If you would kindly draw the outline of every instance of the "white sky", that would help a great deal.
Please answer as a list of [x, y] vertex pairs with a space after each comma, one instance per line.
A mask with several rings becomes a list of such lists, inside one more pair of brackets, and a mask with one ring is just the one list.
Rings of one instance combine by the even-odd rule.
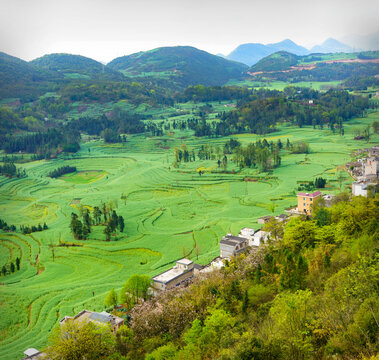
[[0, 0], [0, 51], [28, 60], [50, 53], [63, 52], [84, 55], [106, 63], [116, 57], [162, 46], [189, 45], [214, 53], [229, 53], [240, 44], [251, 42], [270, 43], [289, 38], [299, 44], [308, 47], [315, 44], [319, 44], [329, 37], [342, 38], [350, 34], [365, 35], [379, 30], [379, 0], [373, 0], [228, 0], [38, 0]]

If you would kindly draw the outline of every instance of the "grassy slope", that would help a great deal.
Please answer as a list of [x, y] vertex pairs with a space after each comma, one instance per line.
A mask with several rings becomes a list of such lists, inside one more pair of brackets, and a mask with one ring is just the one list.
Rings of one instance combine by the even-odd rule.
[[[281, 168], [274, 171], [271, 178], [249, 183], [241, 181], [243, 177], [256, 175], [255, 170], [246, 170], [241, 174], [214, 174], [196, 175], [196, 168], [203, 166], [208, 169], [216, 168], [215, 161], [199, 161], [182, 165], [179, 169], [172, 169], [173, 148], [184, 142], [191, 149], [207, 143], [223, 144], [226, 139], [196, 139], [187, 132], [177, 132], [159, 139], [129, 136], [126, 145], [105, 145], [99, 142], [85, 143], [77, 158], [67, 160], [41, 161], [24, 164], [30, 177], [10, 180], [0, 176], [0, 211], [7, 222], [17, 224], [35, 224], [47, 222], [50, 230], [28, 236], [0, 233], [0, 266], [22, 254], [22, 269], [14, 274], [1, 278], [0, 331], [3, 340], [0, 346], [0, 358], [17, 359], [27, 347], [42, 348], [52, 327], [65, 315], [72, 315], [83, 309], [102, 310], [104, 297], [111, 287], [119, 289], [128, 277], [135, 273], [154, 275], [170, 267], [170, 263], [183, 256], [182, 247], [191, 250], [195, 240], [200, 248], [199, 263], [206, 263], [219, 253], [218, 241], [227, 232], [237, 233], [242, 226], [257, 227], [257, 217], [268, 214], [271, 203], [276, 205], [275, 213], [279, 214], [288, 206], [296, 204], [295, 190], [298, 181], [309, 180], [321, 175], [327, 178], [332, 186], [331, 191], [337, 192], [336, 167], [350, 160], [350, 150], [369, 146], [364, 142], [352, 140], [353, 129], [379, 119], [379, 112], [366, 119], [355, 119], [345, 126], [345, 137], [334, 135], [327, 130], [322, 131], [305, 128], [284, 127], [266, 139], [303, 140], [309, 141], [312, 151], [305, 162], [305, 155], [284, 155]], [[118, 201], [118, 214], [123, 215], [126, 223], [125, 234], [117, 241], [105, 242], [101, 227], [95, 228], [90, 240], [82, 241], [83, 247], [55, 248], [55, 262], [48, 244], [61, 240], [73, 241], [69, 228], [70, 213], [74, 210], [70, 203], [75, 198], [80, 198], [83, 205], [98, 205], [102, 201]], [[46, 173], [64, 164], [77, 166], [78, 171], [103, 170], [108, 175], [90, 184], [71, 183], [58, 179], [45, 178]], [[256, 139], [255, 135], [244, 134], [235, 137], [245, 144]], [[379, 136], [375, 135], [370, 143], [378, 143]], [[125, 202], [120, 199], [122, 193], [128, 197]], [[38, 276], [38, 266], [45, 269]], [[236, 168], [230, 161], [228, 170]], [[38, 253], [39, 265], [34, 264]], [[352, 182], [347, 176], [345, 185]], [[193, 104], [181, 106], [191, 108]], [[170, 149], [163, 149], [162, 144]]]

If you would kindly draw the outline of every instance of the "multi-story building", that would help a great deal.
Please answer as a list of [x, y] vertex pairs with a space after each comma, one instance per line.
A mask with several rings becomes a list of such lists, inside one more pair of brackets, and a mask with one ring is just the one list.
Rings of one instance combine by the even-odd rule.
[[319, 191], [317, 191], [313, 193], [304, 193], [300, 192], [297, 196], [298, 200], [298, 205], [297, 209], [298, 213], [302, 213], [304, 214], [311, 215], [313, 206], [314, 203], [317, 198], [321, 197], [322, 193]]

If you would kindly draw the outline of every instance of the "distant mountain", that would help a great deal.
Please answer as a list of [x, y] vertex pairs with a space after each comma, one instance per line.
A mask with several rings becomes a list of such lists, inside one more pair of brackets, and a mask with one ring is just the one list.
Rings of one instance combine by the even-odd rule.
[[171, 82], [175, 82], [178, 86], [185, 87], [189, 85], [201, 84], [206, 85], [221, 85], [225, 83], [230, 79], [239, 77], [249, 68], [243, 64], [227, 60], [190, 46], [176, 46], [174, 47], [163, 47], [130, 55], [117, 58], [111, 61], [107, 66], [112, 69], [121, 71], [128, 76], [139, 76], [169, 79]]
[[292, 66], [296, 65], [301, 57], [284, 51], [279, 51], [264, 58], [250, 68], [249, 72], [272, 71], [280, 71], [289, 69]]
[[0, 98], [7, 98], [18, 97], [27, 95], [31, 96], [35, 94], [39, 93], [39, 89], [46, 81], [56, 79], [60, 76], [59, 75], [47, 70], [39, 68], [27, 62], [16, 57], [11, 56], [0, 51]]
[[100, 77], [115, 80], [122, 79], [122, 76], [117, 72], [107, 67], [101, 63], [90, 58], [79, 55], [75, 55], [63, 53], [58, 53], [54, 54], [48, 54], [31, 61], [30, 64], [40, 68], [56, 71], [63, 74], [67, 78], [98, 78]]
[[228, 59], [241, 62], [246, 64], [250, 66], [256, 63], [261, 59], [276, 52], [280, 51], [284, 51], [292, 53], [298, 55], [304, 55], [310, 53], [307, 49], [303, 47], [298, 45], [291, 40], [287, 39], [280, 42], [265, 45], [260, 43], [249, 43], [240, 45], [227, 56], [227, 60]]
[[309, 50], [302, 46], [296, 44], [296, 43], [289, 39], [286, 39], [282, 41], [277, 43], [270, 44], [266, 45], [269, 46], [277, 51], [283, 51], [291, 53], [297, 55], [305, 55], [309, 53]]
[[310, 52], [313, 53], [334, 53], [343, 52], [347, 53], [352, 52], [355, 50], [353, 48], [335, 39], [331, 38], [329, 38], [320, 45], [317, 45], [311, 48]]

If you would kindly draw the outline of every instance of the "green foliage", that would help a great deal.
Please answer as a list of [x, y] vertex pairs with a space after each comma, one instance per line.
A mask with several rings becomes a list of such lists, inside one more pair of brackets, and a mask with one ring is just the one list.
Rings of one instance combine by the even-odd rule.
[[104, 303], [107, 307], [114, 307], [118, 304], [117, 303], [118, 298], [116, 293], [114, 289], [112, 288], [105, 298]]
[[[138, 302], [139, 298], [147, 299], [148, 289], [151, 284], [151, 278], [146, 275], [136, 275], [131, 276], [124, 285], [121, 290], [120, 295], [120, 300], [126, 300], [127, 294], [128, 293], [134, 298], [134, 302]], [[124, 302], [126, 301], [121, 301]]]
[[102, 325], [91, 322], [77, 322], [69, 321], [59, 327], [56, 327], [50, 338], [50, 345], [45, 351], [49, 359], [57, 359], [68, 360], [85, 358], [90, 360], [101, 359], [107, 359], [114, 351], [115, 343], [110, 326]]

